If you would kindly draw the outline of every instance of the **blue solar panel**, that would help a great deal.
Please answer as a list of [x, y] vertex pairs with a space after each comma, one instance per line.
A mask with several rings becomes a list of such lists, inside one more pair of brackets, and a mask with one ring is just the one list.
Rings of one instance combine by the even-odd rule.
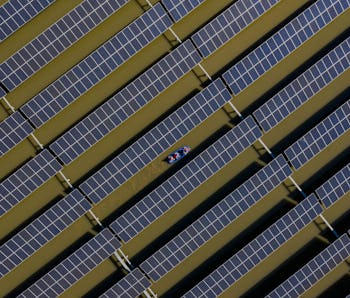
[[0, 278], [8, 273], [36, 252], [47, 243], [53, 239], [87, 212], [92, 206], [83, 196], [79, 191], [75, 189], [68, 195], [61, 200], [52, 207], [37, 218], [0, 247]]
[[345, 234], [336, 240], [320, 253], [299, 270], [266, 296], [268, 298], [302, 297], [307, 290], [308, 290], [348, 258], [350, 257], [350, 240], [349, 235]]
[[0, 157], [3, 155], [23, 140], [30, 134], [32, 133], [34, 129], [26, 119], [17, 111], [8, 117], [0, 123]]
[[6, 93], [7, 94], [5, 90], [0, 86], [0, 99], [4, 97], [5, 95], [6, 97]]
[[0, 183], [0, 215], [1, 217], [26, 197], [33, 192], [63, 168], [62, 166], [49, 151], [45, 149]]
[[197, 32], [191, 36], [191, 38], [200, 52], [205, 57], [207, 57], [252, 23], [281, 0], [238, 0], [223, 12]]
[[234, 221], [262, 198], [274, 189], [293, 173], [292, 172], [287, 162], [281, 154], [272, 161], [257, 173], [250, 178], [239, 187], [184, 230], [140, 265], [140, 267], [153, 281], [157, 281], [220, 232]]
[[217, 297], [270, 255], [300, 231], [317, 217], [323, 211], [314, 193], [307, 198], [278, 220], [272, 225], [225, 262], [207, 276], [182, 297], [190, 298], [207, 297]]
[[248, 117], [200, 154], [153, 191], [118, 218], [110, 225], [111, 229], [126, 243], [137, 235], [162, 215], [211, 177], [242, 152], [254, 143], [261, 135], [261, 131], [255, 122], [252, 117]]
[[47, 7], [52, 4], [56, 0], [24, 0], [20, 1], [16, 0], [10, 0], [3, 4], [0, 8], [0, 42], [2, 41], [12, 34], [21, 27], [32, 19]]
[[108, 229], [104, 229], [63, 261], [58, 265], [42, 277], [17, 297], [25, 298], [32, 297], [38, 297], [47, 298], [58, 297], [75, 283], [90, 272], [105, 260], [111, 256], [121, 245], [119, 242]]
[[272, 36], [223, 74], [224, 79], [231, 89], [235, 96], [242, 91], [292, 52], [301, 46], [304, 42], [308, 40], [338, 16], [350, 7], [350, 1], [336, 0], [318, 0], [312, 5]]
[[298, 169], [304, 165], [328, 146], [330, 145], [350, 129], [350, 100], [349, 100], [341, 106], [302, 137], [285, 150], [285, 154], [295, 169]]
[[335, 174], [318, 188], [316, 189], [316, 193], [326, 208], [328, 208], [334, 204], [338, 200], [350, 191], [350, 163], [349, 163]]
[[188, 72], [197, 64], [202, 60], [191, 41], [187, 40], [136, 79], [129, 84], [110, 99], [90, 114], [50, 145], [51, 150], [67, 165], [92, 146], [148, 103], [168, 87]]
[[206, 0], [163, 0], [160, 2], [162, 2], [164, 6], [167, 10], [172, 18], [177, 22], [180, 20], [205, 1]]
[[140, 271], [141, 270], [137, 268], [132, 271], [129, 274], [119, 281], [99, 297], [102, 298], [123, 297], [124, 298], [135, 298], [142, 294], [142, 292], [148, 288], [151, 284], [144, 274]]
[[104, 0], [100, 1], [92, 0], [86, 0], [77, 6], [22, 48], [0, 64], [0, 80], [5, 85], [8, 90], [13, 90], [27, 79], [46, 65], [52, 60], [106, 19], [117, 10], [130, 0]]
[[138, 173], [143, 168], [197, 126], [210, 116], [231, 99], [231, 96], [221, 80], [218, 79], [165, 119], [134, 143], [101, 169], [94, 174], [79, 186], [82, 191], [96, 204], [102, 200], [130, 178]]
[[73, 102], [83, 94], [89, 90], [117, 68], [168, 29], [172, 24], [172, 22], [162, 7], [160, 3], [158, 3], [129, 25], [122, 30], [62, 76], [21, 107], [21, 111], [27, 116], [36, 127], [39, 127]]
[[350, 38], [347, 39], [317, 62], [306, 71], [275, 95], [258, 109], [254, 112], [254, 116], [266, 133], [270, 130], [309, 100], [313, 96], [321, 90], [330, 84], [350, 67]]

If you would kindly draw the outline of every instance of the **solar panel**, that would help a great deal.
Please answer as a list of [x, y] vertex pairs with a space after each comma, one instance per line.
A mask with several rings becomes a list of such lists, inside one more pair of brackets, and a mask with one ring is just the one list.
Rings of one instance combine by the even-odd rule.
[[350, 100], [349, 100], [323, 120], [297, 141], [287, 148], [284, 152], [294, 168], [298, 169], [304, 165], [328, 146], [350, 129]]
[[32, 133], [34, 129], [26, 119], [17, 111], [8, 117], [0, 123], [0, 157], [3, 155], [23, 140], [31, 133]]
[[283, 216], [272, 225], [225, 262], [207, 276], [182, 297], [190, 298], [207, 297], [217, 297], [257, 265], [269, 256], [280, 247], [311, 222], [322, 212], [322, 208], [314, 194], [312, 194]]
[[197, 64], [202, 60], [191, 41], [187, 40], [149, 69], [133, 81], [102, 105], [78, 123], [50, 145], [51, 150], [67, 165], [93, 145], [155, 98], [159, 94], [193, 68]]
[[0, 86], [0, 99], [4, 97], [5, 95], [6, 97], [6, 93], [7, 94], [5, 90]]
[[129, 241], [185, 197], [225, 166], [225, 165], [250, 146], [261, 136], [261, 131], [258, 127], [253, 118], [249, 116], [239, 124], [210, 146], [204, 151], [140, 201], [114, 221], [110, 226], [113, 231], [125, 242]]
[[121, 246], [120, 242], [116, 239], [110, 231], [106, 228], [64, 260], [58, 265], [38, 280], [17, 297], [27, 298], [30, 297], [45, 297], [50, 298], [59, 296], [65, 291], [109, 257]]
[[37, 218], [0, 247], [0, 278], [1, 278], [15, 268], [45, 245], [82, 216], [92, 207], [90, 204], [77, 189], [75, 189], [52, 207]]
[[350, 163], [349, 163], [335, 174], [318, 188], [316, 190], [317, 195], [325, 206], [327, 209], [331, 206], [339, 199], [343, 196], [350, 191]]
[[329, 23], [342, 13], [349, 8], [350, 2], [339, 0], [318, 0], [263, 43], [223, 74], [224, 79], [234, 94], [236, 95], [242, 91], [279, 62], [313, 36]]
[[158, 3], [129, 25], [123, 29], [105, 43], [68, 71], [24, 105], [20, 109], [35, 126], [38, 128], [98, 83], [144, 47], [168, 29], [172, 24], [172, 22], [162, 7], [160, 3]]
[[28, 1], [9, 0], [0, 7], [0, 42], [4, 40], [13, 33], [32, 19], [38, 14], [54, 2], [56, 0], [34, 0]]
[[296, 110], [299, 108], [317, 93], [331, 83], [348, 69], [350, 65], [350, 38], [347, 39], [317, 62], [307, 70], [270, 99], [254, 112], [254, 116], [266, 133]]
[[13, 90], [27, 79], [46, 65], [61, 53], [101, 23], [117, 10], [130, 0], [104, 0], [100, 1], [90, 0], [85, 0], [52, 25], [30, 42], [0, 64], [0, 80], [5, 85], [8, 90]]
[[208, 211], [141, 264], [140, 267], [153, 281], [157, 281], [216, 235], [233, 222], [257, 202], [284, 181], [292, 172], [284, 156], [280, 155], [246, 181], [243, 184]]
[[162, 3], [174, 21], [177, 22], [180, 20], [205, 1], [206, 0], [161, 0]]
[[141, 270], [137, 268], [132, 271], [126, 276], [114, 285], [112, 287], [99, 297], [102, 298], [120, 297], [127, 298], [135, 298], [142, 294], [142, 292], [148, 288], [151, 284], [144, 274], [140, 271]]
[[26, 197], [33, 192], [63, 168], [61, 165], [49, 151], [45, 149], [0, 183], [0, 215], [1, 217]]
[[350, 257], [350, 240], [349, 235], [345, 234], [336, 240], [320, 253], [299, 270], [271, 292], [265, 297], [271, 298], [294, 297], [300, 297], [309, 289], [313, 286], [325, 276], [333, 270], [340, 264]]
[[252, 23], [279, 2], [279, 0], [238, 0], [228, 8], [190, 37], [193, 41], [203, 57], [207, 57]]
[[101, 169], [94, 174], [79, 186], [82, 191], [96, 204], [98, 203], [124, 183], [180, 139], [210, 116], [231, 99], [231, 96], [221, 80], [218, 79], [162, 121]]

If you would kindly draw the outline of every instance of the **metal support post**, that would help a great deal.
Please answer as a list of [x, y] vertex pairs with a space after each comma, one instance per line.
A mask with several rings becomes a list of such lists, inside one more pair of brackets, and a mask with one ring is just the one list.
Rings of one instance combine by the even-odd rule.
[[1, 98], [5, 101], [6, 104], [14, 114], [15, 110], [13, 106], [9, 103], [5, 96]]
[[211, 77], [201, 64], [202, 63], [198, 63], [198, 65], [202, 71], [203, 71], [210, 81], [212, 81], [212, 78]]
[[73, 186], [70, 182], [70, 179], [66, 178], [66, 177], [61, 170], [58, 172], [63, 179], [72, 190]]
[[275, 157], [274, 155], [264, 142], [260, 139], [262, 138], [259, 138], [258, 140], [264, 148], [272, 157], [272, 158], [276, 158]]
[[172, 28], [167, 29], [171, 32], [179, 43], [182, 43], [182, 41], [174, 31]]
[[98, 217], [90, 210], [88, 211], [89, 213], [93, 218], [99, 226], [103, 228], [103, 226]]
[[125, 255], [123, 251], [119, 248], [117, 251], [119, 252], [126, 261], [128, 264], [132, 266], [131, 262], [129, 260], [127, 255]]
[[231, 107], [240, 118], [243, 119], [243, 116], [242, 115], [237, 108], [233, 105], [231, 101], [228, 102]]
[[305, 192], [304, 192], [296, 182], [290, 175], [289, 177], [288, 177], [295, 186], [302, 194], [306, 199], [307, 196]]
[[332, 226], [330, 224], [321, 213], [320, 216], [322, 220], [323, 220], [326, 225], [332, 232], [336, 237], [337, 238], [339, 238], [339, 236]]
[[151, 293], [152, 297], [157, 298], [157, 294], [153, 292], [154, 291], [150, 288], [146, 289]]
[[129, 272], [131, 272], [131, 269], [129, 267], [120, 256], [117, 252], [116, 250], [113, 254], [125, 269], [126, 270]]

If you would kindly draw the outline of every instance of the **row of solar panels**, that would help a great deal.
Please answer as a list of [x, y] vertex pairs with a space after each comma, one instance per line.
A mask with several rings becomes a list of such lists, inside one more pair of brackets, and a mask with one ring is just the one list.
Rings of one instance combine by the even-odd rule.
[[[267, 194], [288, 178], [292, 173], [288, 164], [284, 157], [280, 155], [246, 181], [240, 186], [175, 237], [141, 264], [140, 268], [155, 282], [165, 275], [230, 224]], [[304, 200], [289, 212], [200, 283], [187, 296], [194, 297], [217, 295], [230, 286], [304, 227], [322, 213], [322, 208], [317, 199], [327, 208], [350, 191], [350, 162], [319, 187], [316, 191], [318, 198], [313, 194]], [[93, 207], [82, 195], [78, 190], [74, 190], [68, 195], [1, 246], [0, 251], [1, 263], [0, 261], [1, 278], [55, 237]], [[83, 246], [41, 278], [23, 293], [23, 297], [32, 296], [42, 293], [47, 297], [56, 297], [93, 269], [121, 246], [120, 242], [106, 229]], [[130, 277], [137, 285], [137, 289], [146, 289], [151, 283], [142, 275], [144, 288], [139, 284], [140, 280]], [[121, 285], [127, 285], [127, 282], [118, 282], [110, 291], [120, 291]], [[116, 232], [115, 225], [111, 224], [111, 229]], [[134, 287], [128, 287], [128, 291], [135, 291]], [[136, 269], [137, 275], [142, 274]], [[129, 225], [136, 225], [131, 221]]]

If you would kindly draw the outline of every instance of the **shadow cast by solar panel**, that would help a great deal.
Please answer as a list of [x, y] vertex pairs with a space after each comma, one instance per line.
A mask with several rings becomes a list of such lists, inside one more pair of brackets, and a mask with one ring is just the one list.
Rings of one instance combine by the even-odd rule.
[[45, 206], [44, 206], [38, 210], [14, 229], [15, 230], [10, 231], [2, 238], [0, 242], [0, 246], [4, 244], [7, 241], [14, 236], [29, 224], [58, 202], [65, 196], [61, 195], [58, 195], [45, 204]]
[[82, 177], [79, 178], [75, 184], [78, 185], [85, 181], [89, 177], [116, 157], [135, 142], [148, 132], [154, 127], [161, 122], [177, 109], [184, 104], [191, 98], [198, 93], [199, 89], [195, 89], [179, 101], [164, 112], [158, 117], [147, 125], [142, 127], [140, 131], [134, 135], [130, 137], [127, 141], [117, 147], [113, 153], [106, 157], [89, 171], [85, 173]]
[[105, 219], [103, 222], [106, 226], [109, 224], [139, 201], [157, 187], [169, 178], [174, 174], [181, 168], [188, 163], [197, 156], [209, 146], [218, 139], [231, 129], [231, 126], [225, 125], [219, 129], [215, 132], [206, 138], [203, 142], [196, 146], [196, 148], [192, 149], [190, 153], [185, 158], [170, 166], [169, 169], [156, 178], [135, 195], [131, 198], [124, 204], [107, 217]]
[[253, 162], [243, 169], [226, 183], [211, 195], [209, 196], [201, 203], [171, 226], [171, 227], [149, 244], [136, 255], [132, 258], [132, 263], [138, 265], [148, 257], [164, 245], [188, 226], [200, 217], [229, 194], [237, 187], [258, 171], [262, 166], [255, 162]]
[[271, 88], [259, 97], [257, 98], [240, 112], [244, 115], [248, 115], [253, 114], [253, 112], [261, 106], [276, 94], [304, 72], [308, 70], [308, 69], [325, 55], [346, 39], [350, 34], [350, 29], [347, 29], [326, 45], [320, 49], [308, 59], [293, 71], [288, 73], [288, 75], [282, 78], [279, 78], [279, 81]]
[[124, 277], [125, 277], [125, 275], [122, 270], [118, 268], [119, 269], [107, 276], [103, 281], [99, 283], [92, 289], [82, 296], [84, 298], [93, 298], [98, 297], [103, 294], [106, 290], [110, 288], [116, 283]]
[[303, 190], [308, 193], [312, 192], [320, 186], [336, 173], [340, 170], [347, 164], [350, 162], [350, 144], [346, 149], [332, 159], [319, 170], [306, 180], [300, 185]]
[[327, 298], [342, 297], [346, 297], [350, 292], [350, 273], [343, 275], [340, 279], [331, 285], [331, 286], [318, 296], [318, 298]]
[[266, 229], [294, 207], [291, 203], [286, 200], [282, 200], [278, 203], [267, 212], [263, 214], [233, 239], [219, 250], [207, 259], [199, 266], [196, 268], [161, 296], [164, 297], [179, 297], [189, 290], [219, 266], [231, 257], [251, 241], [255, 239], [258, 235]]
[[[350, 210], [345, 210], [345, 212], [339, 216], [338, 217], [334, 222], [331, 222], [331, 224], [335, 231], [340, 235], [347, 232], [350, 228], [349, 217], [350, 219]], [[322, 236], [326, 237], [327, 239], [331, 239], [331, 241], [334, 241], [335, 237], [333, 233], [327, 228], [328, 229], [323, 230], [322, 232]], [[331, 208], [335, 206], [330, 207]]]
[[92, 238], [94, 236], [90, 233], [85, 233], [68, 247], [63, 250], [57, 255], [47, 263], [29, 277], [23, 281], [22, 281], [20, 285], [15, 288], [3, 298], [11, 298], [15, 297], [25, 290], [56, 266], [75, 251]]
[[297, 271], [319, 253], [329, 245], [319, 238], [315, 237], [311, 241], [296, 252], [269, 274], [259, 282], [252, 288], [247, 291], [241, 298], [249, 298], [264, 297], [268, 294], [293, 274]]
[[271, 148], [272, 152], [281, 153], [287, 148], [310, 130], [333, 112], [349, 99], [350, 95], [350, 87], [336, 96], [336, 97], [307, 119], [300, 125], [292, 131], [290, 132], [283, 138]]
[[274, 34], [287, 24], [299, 14], [314, 3], [317, 0], [311, 0], [313, 1], [308, 1], [293, 13], [291, 14], [271, 30], [265, 34], [263, 35], [245, 50], [241, 53], [238, 56], [228, 63], [222, 68], [219, 71], [212, 75], [213, 80], [219, 77], [225, 72], [231, 68], [231, 67], [244, 58], [252, 51]]

